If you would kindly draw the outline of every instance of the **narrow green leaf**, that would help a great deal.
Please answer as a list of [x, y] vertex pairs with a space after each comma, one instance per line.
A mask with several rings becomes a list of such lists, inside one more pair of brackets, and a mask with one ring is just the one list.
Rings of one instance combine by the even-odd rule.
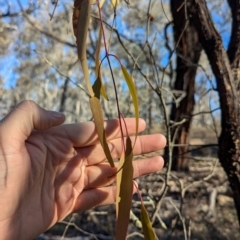
[[120, 186], [120, 190], [116, 190], [119, 191], [119, 195], [117, 195], [117, 203], [118, 205], [116, 231], [116, 240], [122, 240], [126, 239], [127, 232], [129, 220], [131, 206], [132, 204], [133, 182], [133, 167], [132, 162], [133, 158], [132, 145], [130, 138], [131, 137], [127, 137], [126, 144], [126, 148], [124, 156], [125, 156], [124, 163], [122, 159], [123, 168], [121, 165], [122, 169], [118, 174], [121, 172]]
[[96, 77], [100, 79], [101, 83], [101, 93], [103, 97], [107, 100], [109, 100], [105, 89], [103, 84], [102, 81], [101, 71], [100, 66], [100, 56], [101, 44], [102, 34], [102, 30], [101, 25], [99, 29], [99, 33], [98, 40], [96, 50], [95, 63], [95, 67]]
[[[121, 65], [121, 68], [125, 79], [129, 89], [134, 105], [135, 112], [136, 126], [136, 136], [137, 138], [138, 129], [139, 115], [139, 111], [138, 100], [137, 91], [135, 87], [135, 85], [132, 79], [132, 78], [123, 65]], [[136, 141], [136, 138], [135, 139]]]
[[152, 227], [148, 214], [142, 202], [141, 204], [141, 219], [143, 231], [144, 236], [145, 240], [155, 240], [156, 238], [155, 234]]
[[100, 91], [101, 83], [99, 79], [97, 79], [94, 84], [93, 87], [93, 89], [95, 96], [91, 97], [90, 100], [90, 105], [94, 120], [99, 139], [102, 146], [107, 159], [112, 168], [113, 166], [114, 168], [114, 162], [111, 155], [109, 148], [107, 143], [106, 136], [104, 128], [104, 122], [103, 117], [100, 100], [99, 99], [100, 95]]

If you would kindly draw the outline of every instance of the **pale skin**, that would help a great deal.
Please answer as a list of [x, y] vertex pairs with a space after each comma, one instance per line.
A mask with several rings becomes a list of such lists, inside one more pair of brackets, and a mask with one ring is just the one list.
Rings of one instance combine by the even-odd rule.
[[[94, 123], [90, 122], [71, 124], [63, 124], [65, 118], [64, 114], [44, 110], [32, 101], [25, 101], [21, 103], [0, 122], [0, 231], [2, 240], [18, 239], [23, 240], [34, 238], [68, 215], [74, 212], [81, 212], [97, 206], [115, 203], [116, 188], [113, 183], [115, 178], [108, 178], [116, 173], [116, 168], [111, 168], [107, 162], [95, 131]], [[134, 155], [146, 153], [162, 149], [166, 143], [165, 137], [160, 134], [138, 136], [134, 149]], [[122, 151], [121, 138], [118, 120], [108, 120], [105, 125], [108, 140], [111, 153], [114, 158], [120, 157]], [[160, 170], [163, 166], [163, 159], [159, 156], [134, 161], [134, 178]], [[135, 119], [125, 119], [129, 135], [134, 135], [135, 127]], [[139, 133], [145, 129], [145, 121], [139, 120]]]

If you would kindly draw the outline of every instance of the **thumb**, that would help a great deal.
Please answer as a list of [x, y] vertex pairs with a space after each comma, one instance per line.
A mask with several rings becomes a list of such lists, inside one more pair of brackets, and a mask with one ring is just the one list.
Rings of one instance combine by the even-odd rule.
[[2, 136], [7, 137], [13, 138], [17, 140], [26, 140], [34, 129], [37, 130], [45, 130], [50, 128], [61, 124], [64, 122], [65, 118], [64, 114], [58, 112], [48, 111], [44, 109], [39, 106], [34, 102], [29, 100], [25, 100], [16, 106], [0, 123], [0, 132]]

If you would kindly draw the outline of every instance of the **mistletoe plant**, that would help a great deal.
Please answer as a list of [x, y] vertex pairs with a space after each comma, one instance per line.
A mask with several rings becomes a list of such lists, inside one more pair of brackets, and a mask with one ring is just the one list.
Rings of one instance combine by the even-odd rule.
[[[108, 51], [101, 12], [101, 7], [105, 0], [98, 1], [86, 0], [74, 0], [73, 17], [73, 28], [76, 39], [78, 52], [78, 56], [86, 83], [88, 91], [90, 105], [99, 139], [108, 161], [112, 168], [115, 166], [112, 156], [107, 143], [104, 127], [104, 122], [100, 99], [102, 97], [108, 102], [108, 97], [103, 84], [101, 74], [101, 64], [106, 58], [110, 70], [115, 92], [116, 103], [122, 139], [122, 154], [119, 161], [116, 179], [117, 183], [116, 210], [116, 216], [117, 220], [116, 227], [116, 240], [122, 240], [126, 239], [127, 231], [131, 208], [133, 187], [133, 167], [132, 163], [133, 159], [133, 150], [137, 136], [139, 116], [138, 101], [137, 91], [132, 78], [125, 67], [121, 63], [120, 59], [116, 56]], [[119, 105], [118, 96], [115, 80], [111, 65], [110, 58], [114, 58], [119, 62], [124, 78], [126, 82], [133, 102], [136, 122], [136, 131], [134, 143], [133, 144], [128, 134], [125, 143], [123, 135], [123, 127], [127, 131], [123, 115], [121, 113]], [[97, 5], [100, 24], [99, 36], [97, 45], [95, 65], [96, 79], [93, 85], [91, 85], [88, 66], [86, 50], [86, 45], [89, 23], [91, 17], [92, 7], [93, 4]], [[141, 202], [141, 219], [143, 232], [145, 239], [152, 240], [157, 239], [151, 225], [148, 215], [143, 203], [140, 193], [138, 191]], [[105, 55], [103, 59], [100, 59], [100, 53], [102, 42], [105, 50]], [[115, 12], [119, 0], [111, 1], [112, 7]]]

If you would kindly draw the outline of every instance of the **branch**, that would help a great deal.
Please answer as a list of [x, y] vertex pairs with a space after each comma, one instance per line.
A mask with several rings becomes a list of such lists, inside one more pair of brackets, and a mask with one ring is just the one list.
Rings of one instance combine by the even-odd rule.
[[30, 18], [25, 12], [23, 12], [23, 16], [32, 27], [41, 33], [59, 42], [60, 43], [61, 43], [73, 48], [76, 48], [76, 44], [74, 44], [63, 39], [62, 39], [55, 35], [41, 28], [32, 20]]
[[220, 94], [220, 104], [222, 111], [222, 122], [231, 121], [227, 118], [232, 116], [234, 119], [237, 112], [235, 111], [238, 109], [237, 102], [232, 100], [237, 99], [237, 93], [228, 57], [222, 43], [221, 37], [217, 31], [210, 16], [208, 9], [204, 0], [192, 0], [193, 8], [189, 8], [191, 16], [190, 20], [192, 21], [199, 34], [199, 38], [202, 45], [207, 55], [212, 68], [214, 74], [216, 78], [218, 90]]
[[20, 15], [22, 15], [23, 12], [30, 13], [35, 12], [33, 11], [37, 10], [36, 6], [35, 8], [28, 7], [25, 11], [22, 7], [20, 12], [11, 12], [11, 7], [8, 1], [7, 6], [8, 4], [7, 9], [8, 10], [4, 13], [0, 13], [0, 18], [4, 18], [7, 17], [11, 18], [12, 17], [16, 17]]
[[239, 0], [228, 0], [229, 5], [231, 10], [232, 16], [232, 30], [231, 37], [228, 49], [228, 55], [232, 68], [239, 68], [240, 50], [240, 17], [239, 19], [240, 13], [240, 4]]

